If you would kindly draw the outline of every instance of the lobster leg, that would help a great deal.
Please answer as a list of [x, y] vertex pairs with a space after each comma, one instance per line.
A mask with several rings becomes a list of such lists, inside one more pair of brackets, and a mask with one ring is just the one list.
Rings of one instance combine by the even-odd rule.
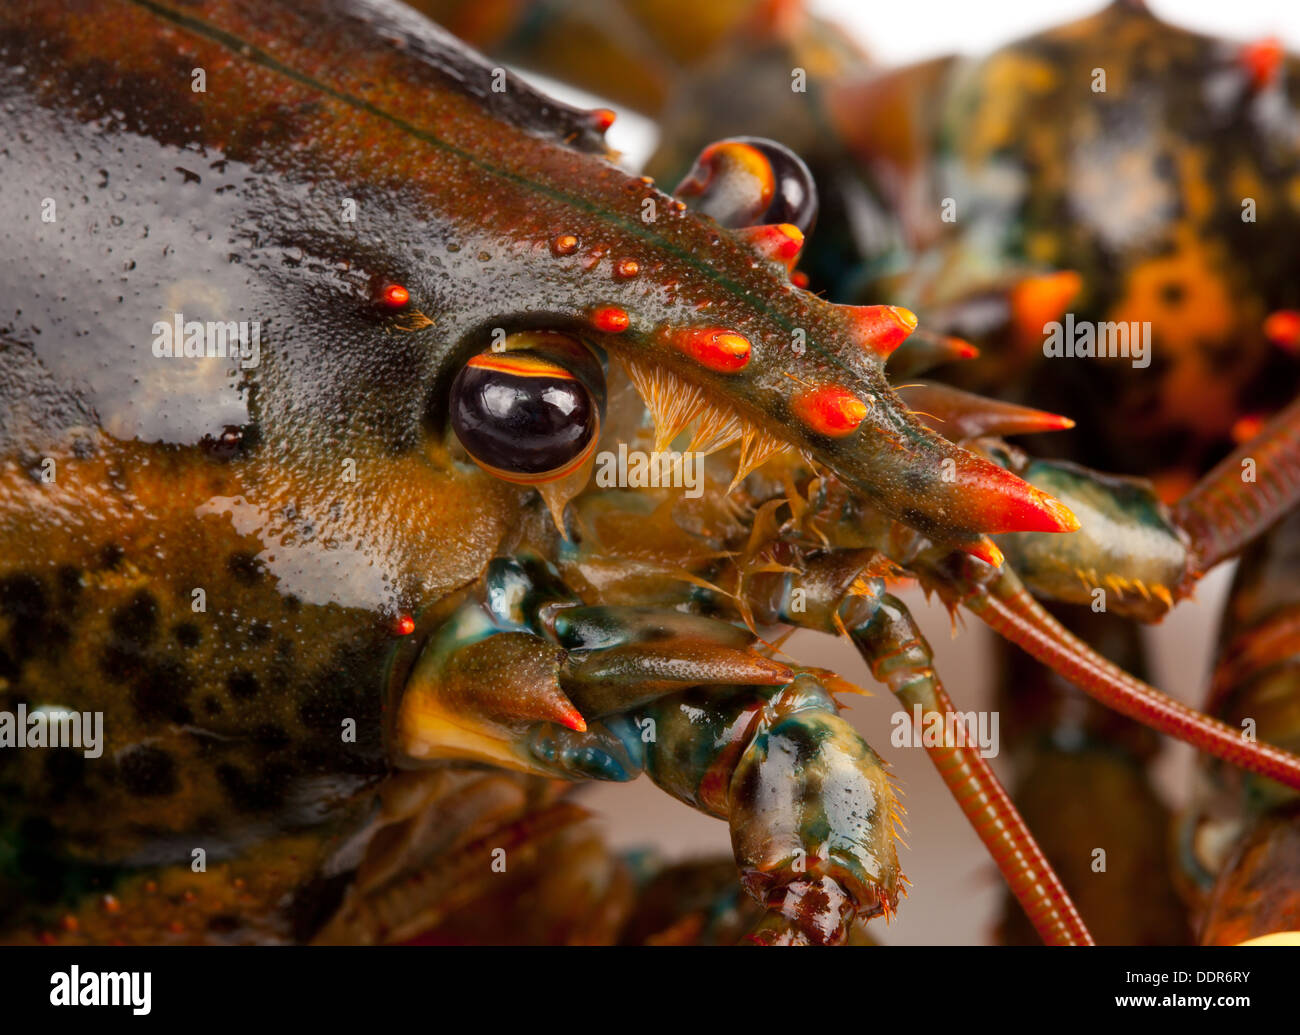
[[[1000, 640], [1007, 678], [1003, 717], [1031, 727], [1012, 737], [1023, 772], [1017, 801], [1071, 890], [1079, 894], [1085, 916], [1096, 918], [1098, 939], [1107, 943], [1167, 944], [1187, 940], [1182, 910], [1171, 894], [1151, 895], [1145, 873], [1164, 868], [1166, 815], [1143, 772], [1143, 761], [1154, 749], [1154, 734], [1102, 705], [1080, 706], [1058, 674]], [[1125, 617], [1152, 619], [1163, 614], [1183, 590], [1192, 564], [1186, 536], [1147, 483], [1091, 471], [1073, 464], [1029, 459], [1002, 441], [985, 438], [1064, 426], [1062, 419], [935, 385], [899, 389], [911, 406], [932, 416], [935, 430], [960, 442], [976, 437], [975, 447], [1068, 504], [1080, 521], [1081, 529], [1067, 536], [1010, 535], [996, 537], [1010, 564], [1037, 596], [1079, 605], [1054, 612], [1084, 641], [1141, 679], [1142, 657], [1136, 629]], [[1124, 846], [1117, 869], [1098, 882], [1092, 853], [1076, 845], [1082, 815], [1098, 842]], [[1075, 786], [1065, 810], [1045, 788], [1052, 784]], [[1033, 937], [1013, 911], [1003, 932], [1013, 937]], [[1117, 894], [1125, 903], [1115, 909]]]
[[741, 687], [729, 695], [719, 690], [695, 691], [658, 701], [648, 713], [655, 723], [655, 735], [647, 750], [647, 772], [660, 787], [694, 807], [729, 820], [734, 853], [744, 887], [769, 910], [750, 938], [760, 944], [839, 944], [848, 938], [852, 921], [894, 912], [902, 880], [894, 846], [895, 798], [883, 762], [837, 712], [837, 706], [815, 672], [802, 672], [791, 684], [776, 691]]
[[883, 579], [863, 577], [851, 554], [830, 554], [808, 564], [798, 582], [807, 595], [799, 608], [791, 607], [791, 580], [762, 574], [755, 577], [751, 588], [762, 617], [832, 632], [846, 632], [879, 681], [885, 684], [909, 710], [920, 705], [924, 723], [958, 734], [927, 746], [928, 753], [953, 796], [994, 859], [1012, 891], [1045, 942], [1055, 945], [1091, 945], [1092, 939], [1066, 891], [978, 747], [962, 735], [964, 727], [950, 718], [955, 711], [933, 666], [932, 651], [904, 603], [885, 591]]
[[[1199, 764], [1194, 801], [1180, 825], [1179, 841], [1185, 888], [1196, 905], [1200, 940], [1205, 944], [1234, 944], [1264, 935], [1300, 929], [1300, 795], [1209, 759]], [[1230, 723], [1254, 725], [1259, 736], [1293, 749], [1300, 745], [1300, 543], [1300, 511], [1294, 511], [1247, 550], [1237, 570], [1222, 626], [1217, 664], [1206, 710]]]
[[[1092, 945], [1092, 940], [1070, 898], [1008, 796], [976, 746], [959, 736], [955, 744], [945, 743], [927, 748], [936, 768], [999, 867], [1011, 889], [1045, 942], [1054, 945]], [[949, 729], [947, 716], [955, 710], [933, 668], [931, 650], [902, 602], [883, 592], [870, 619], [850, 629], [850, 635], [877, 679], [886, 684], [908, 707], [920, 704], [926, 717], [936, 713]]]
[[[1211, 470], [1174, 509], [1174, 521], [1189, 534], [1192, 544], [1193, 576], [1199, 576], [1227, 557], [1233, 556], [1300, 502], [1300, 397], [1271, 419], [1259, 434], [1229, 455]], [[1246, 470], [1253, 470], [1258, 479], [1244, 477]]]
[[577, 778], [629, 778], [642, 770], [663, 790], [696, 809], [729, 821], [734, 856], [744, 888], [767, 910], [749, 939], [759, 944], [841, 944], [848, 939], [854, 921], [894, 912], [902, 881], [893, 836], [897, 806], [884, 763], [837, 712], [838, 707], [815, 672], [804, 671], [784, 687], [706, 687], [663, 696], [636, 711], [594, 721], [582, 732], [545, 725], [529, 738], [534, 757], [549, 762], [557, 774]]
[[[1046, 944], [1054, 945], [1090, 945], [1093, 941], [1070, 898], [1012, 802], [976, 746], [959, 736], [956, 742], [927, 747], [930, 757], [958, 804], [989, 851], [1010, 888]], [[874, 615], [866, 624], [852, 628], [849, 633], [878, 680], [887, 684], [905, 706], [921, 705], [925, 723], [936, 713], [943, 729], [956, 728], [948, 718], [955, 710], [932, 666], [931, 650], [903, 604], [888, 594], [882, 594]]]
[[[1012, 777], [1006, 781], [1014, 801], [1068, 890], [1099, 945], [1189, 945], [1191, 935], [1184, 905], [1170, 884], [1150, 879], [1152, 874], [1171, 872], [1174, 853], [1168, 834], [1173, 817], [1152, 781], [1151, 764], [1164, 740], [1153, 731], [1082, 696], [1072, 685], [1015, 646], [996, 637], [999, 724], [1005, 756], [1009, 749]], [[1073, 632], [1122, 668], [1145, 680], [1147, 664], [1140, 627], [1122, 616], [1059, 604], [1049, 609]], [[1016, 904], [1006, 896], [998, 933], [1001, 944], [1037, 944], [1038, 937]]]

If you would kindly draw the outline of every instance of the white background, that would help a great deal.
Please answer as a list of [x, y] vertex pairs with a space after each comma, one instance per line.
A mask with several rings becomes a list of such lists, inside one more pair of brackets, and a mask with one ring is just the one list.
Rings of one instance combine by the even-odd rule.
[[[869, 0], [812, 0], [809, 9], [846, 27], [880, 62], [897, 64], [945, 53], [982, 54], [1010, 41], [1096, 12], [1105, 5], [1094, 0], [992, 0], [980, 4], [951, 0], [904, 0], [900, 2]], [[1231, 39], [1247, 41], [1270, 35], [1280, 37], [1291, 50], [1300, 49], [1300, 4], [1292, 0], [1154, 0], [1146, 6], [1160, 18], [1185, 28]]]
[[[1016, 39], [1092, 14], [1106, 6], [1097, 0], [994, 0], [978, 4], [960, 0], [810, 0], [807, 6], [815, 14], [839, 23], [879, 64], [898, 65], [952, 52], [979, 56]], [[1300, 51], [1300, 0], [1155, 0], [1146, 6], [1162, 19], [1188, 29], [1244, 42], [1275, 36], [1291, 51]], [[624, 164], [637, 169], [653, 152], [655, 135], [653, 123], [631, 112], [621, 111], [608, 136], [611, 146], [624, 153]], [[548, 89], [575, 103], [618, 108], [543, 79]]]

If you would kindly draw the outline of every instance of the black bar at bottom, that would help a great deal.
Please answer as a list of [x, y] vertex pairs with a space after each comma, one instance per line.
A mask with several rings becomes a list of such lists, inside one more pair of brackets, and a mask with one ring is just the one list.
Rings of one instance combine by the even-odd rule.
[[709, 1022], [728, 1025], [753, 1011], [798, 1017], [900, 1025], [980, 1015], [995, 1023], [1144, 1015], [1182, 1024], [1196, 1013], [1228, 1024], [1237, 1019], [1294, 1015], [1300, 972], [1300, 949], [1275, 947], [1040, 949], [1002, 948], [868, 948], [835, 950], [362, 948], [0, 948], [0, 996], [9, 1032], [11, 1021], [60, 1019], [93, 1022], [111, 1014], [133, 1023], [203, 1022], [205, 1028], [224, 1022], [327, 1023], [333, 1031], [350, 1022], [490, 1025], [495, 1030], [514, 1018], [527, 1025], [565, 1023], [617, 1025], [632, 1012], [654, 1023]]

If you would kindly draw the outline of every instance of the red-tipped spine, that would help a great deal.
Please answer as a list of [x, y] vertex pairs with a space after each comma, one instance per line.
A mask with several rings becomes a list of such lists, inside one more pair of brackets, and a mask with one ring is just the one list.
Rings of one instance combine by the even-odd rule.
[[738, 229], [733, 232], [761, 256], [791, 269], [797, 261], [804, 243], [804, 235], [797, 226], [787, 223], [762, 225]]
[[851, 306], [841, 307], [850, 320], [861, 345], [873, 351], [883, 358], [888, 358], [917, 327], [917, 317], [910, 310], [890, 305], [872, 306]]
[[752, 349], [749, 339], [737, 332], [724, 328], [686, 328], [673, 333], [670, 338], [672, 346], [706, 368], [719, 373], [734, 373], [743, 369], [750, 361]]
[[797, 393], [792, 400], [792, 407], [797, 417], [814, 432], [829, 437], [844, 437], [857, 430], [870, 411], [868, 404], [854, 393], [839, 386], [822, 386]]
[[958, 459], [959, 469], [964, 465], [959, 481], [964, 486], [974, 524], [988, 534], [1011, 532], [1074, 532], [1080, 527], [1079, 521], [1067, 506], [997, 465], [973, 454], [967, 454], [968, 459]]
[[978, 559], [995, 568], [999, 568], [1003, 565], [1005, 558], [1001, 550], [986, 536], [982, 536], [973, 542], [960, 544], [960, 549], [969, 555]]

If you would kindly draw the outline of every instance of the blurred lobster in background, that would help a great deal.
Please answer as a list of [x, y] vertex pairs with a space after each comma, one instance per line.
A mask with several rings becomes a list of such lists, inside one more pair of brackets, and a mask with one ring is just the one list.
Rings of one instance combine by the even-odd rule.
[[[602, 137], [613, 116], [553, 102], [396, 3], [117, 0], [120, 39], [103, 41], [100, 5], [69, 1], [3, 11], [7, 253], [0, 269], [2, 698], [9, 711], [103, 713], [108, 749], [98, 761], [62, 750], [0, 754], [0, 895], [11, 940], [672, 941], [846, 942], [899, 904], [895, 792], [883, 762], [837, 711], [842, 679], [782, 658], [766, 630], [793, 626], [846, 636], [908, 711], [951, 731], [953, 711], [924, 639], [887, 582], [912, 577], [1121, 714], [1205, 752], [1205, 789], [1183, 824], [1177, 854], [1207, 942], [1297, 928], [1293, 805], [1300, 778], [1292, 669], [1291, 509], [1300, 493], [1293, 350], [1300, 334], [1285, 248], [1295, 210], [1294, 66], [1273, 47], [1233, 48], [1171, 29], [1128, 3], [970, 66], [952, 60], [878, 73], [834, 31], [789, 4], [413, 5], [478, 46], [656, 115], [666, 144], [649, 171], [679, 185], [671, 196], [609, 162]], [[950, 733], [924, 744], [1041, 938], [1054, 942], [1147, 941], [1184, 938], [1181, 906], [1137, 864], [1099, 886], [1077, 874], [1102, 814], [1132, 858], [1166, 866], [1162, 807], [1145, 782], [1150, 735], [1102, 711], [1080, 712], [1043, 671], [1007, 668], [1027, 825], [971, 741]], [[729, 822], [744, 900], [730, 866], [688, 865], [655, 875], [607, 853], [562, 792], [565, 780], [627, 780], [643, 772], [674, 797]], [[1212, 567], [1257, 540], [1239, 574], [1209, 718], [1168, 699], [1070, 633], [1031, 592], [1123, 666], [1142, 668], [1130, 618], [1158, 620]], [[253, 363], [185, 366], [180, 333], [194, 315], [265, 322], [268, 342]], [[1045, 363], [1044, 332], [1066, 316], [1083, 324], [1150, 323], [1119, 359]], [[640, 480], [621, 468], [632, 455], [671, 458]], [[914, 376], [931, 368], [1004, 401]], [[1028, 453], [1001, 439], [1050, 431]], [[1035, 408], [1055, 398], [1079, 423]]]

